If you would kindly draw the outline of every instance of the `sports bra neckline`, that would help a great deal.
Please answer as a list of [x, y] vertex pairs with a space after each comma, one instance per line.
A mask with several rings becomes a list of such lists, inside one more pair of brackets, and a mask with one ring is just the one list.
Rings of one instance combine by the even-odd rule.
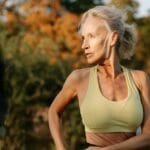
[[95, 70], [94, 74], [95, 72], [96, 83], [96, 87], [98, 95], [102, 97], [102, 101], [103, 100], [109, 103], [115, 104], [119, 103], [117, 104], [122, 103], [123, 103], [127, 101], [129, 99], [130, 93], [130, 89], [128, 81], [126, 72], [124, 67], [122, 65], [121, 67], [123, 72], [123, 76], [124, 75], [127, 88], [127, 93], [126, 97], [120, 100], [112, 100], [103, 95], [101, 91], [100, 87], [99, 83], [100, 84], [98, 80], [99, 77], [100, 79], [100, 76], [98, 77], [97, 69], [98, 65], [96, 65], [95, 68], [94, 72]]

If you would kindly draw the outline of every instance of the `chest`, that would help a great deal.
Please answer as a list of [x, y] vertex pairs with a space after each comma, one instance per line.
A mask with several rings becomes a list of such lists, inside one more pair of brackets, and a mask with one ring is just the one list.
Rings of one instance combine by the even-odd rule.
[[127, 82], [125, 77], [122, 75], [121, 75], [116, 79], [113, 80], [108, 77], [105, 77], [101, 75], [100, 77], [98, 74], [97, 79], [98, 89], [101, 94], [105, 97], [110, 100], [117, 101], [119, 101], [126, 98], [128, 94], [128, 82]]
[[[113, 81], [110, 79], [106, 77], [101, 76], [100, 78], [98, 74], [97, 76], [97, 82], [96, 80], [97, 84], [98, 92], [99, 92], [105, 97], [110, 100], [117, 101], [121, 100], [127, 97], [128, 93], [128, 86], [125, 78], [122, 74], [120, 77]], [[84, 99], [85, 96], [88, 88], [89, 80], [89, 75], [88, 75], [83, 78], [82, 78], [78, 84], [77, 94], [79, 102], [79, 104], [81, 104], [83, 99]]]

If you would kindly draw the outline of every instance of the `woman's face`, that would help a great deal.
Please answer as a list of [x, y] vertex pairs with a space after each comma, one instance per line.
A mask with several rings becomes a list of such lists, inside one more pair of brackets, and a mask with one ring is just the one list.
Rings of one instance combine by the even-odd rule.
[[81, 32], [82, 40], [82, 48], [84, 51], [87, 61], [89, 64], [93, 64], [102, 63], [109, 55], [108, 48], [106, 48], [109, 43], [108, 42], [110, 33], [107, 28], [106, 25], [105, 21], [101, 19], [101, 20], [95, 17], [88, 17], [85, 21], [81, 27]]

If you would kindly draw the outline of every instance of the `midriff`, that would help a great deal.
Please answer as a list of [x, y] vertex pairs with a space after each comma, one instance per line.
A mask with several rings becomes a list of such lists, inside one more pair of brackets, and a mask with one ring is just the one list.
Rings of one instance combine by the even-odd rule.
[[121, 132], [121, 133], [119, 132], [115, 133], [117, 132], [113, 133], [94, 133], [86, 132], [86, 142], [92, 144], [96, 146], [102, 147], [111, 145], [122, 142], [136, 135], [136, 133]]

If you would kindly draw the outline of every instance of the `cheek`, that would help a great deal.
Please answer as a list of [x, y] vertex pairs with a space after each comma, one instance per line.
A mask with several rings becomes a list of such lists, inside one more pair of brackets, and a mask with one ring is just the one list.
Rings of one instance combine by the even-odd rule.
[[100, 46], [104, 46], [105, 39], [101, 39], [100, 41], [99, 39], [99, 44]]
[[91, 47], [96, 48], [102, 48], [104, 44], [104, 41], [106, 40], [102, 39], [94, 39], [96, 40], [91, 40], [90, 45]]

